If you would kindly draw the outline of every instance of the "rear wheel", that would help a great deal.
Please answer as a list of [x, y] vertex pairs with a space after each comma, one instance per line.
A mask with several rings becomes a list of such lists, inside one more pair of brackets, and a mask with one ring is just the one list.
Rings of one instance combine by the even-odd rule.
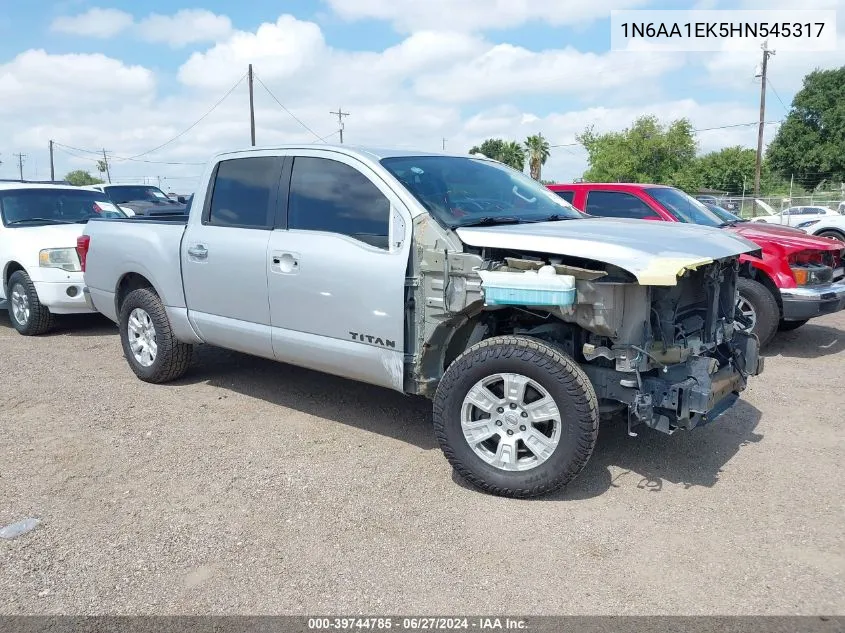
[[747, 278], [740, 278], [737, 283], [738, 297], [737, 308], [749, 323], [746, 329], [757, 335], [761, 347], [767, 344], [776, 333], [780, 317], [779, 307], [772, 293], [763, 284]]
[[120, 309], [120, 336], [125, 356], [134, 373], [142, 380], [153, 383], [164, 383], [181, 377], [187, 370], [192, 355], [193, 347], [178, 341], [173, 334], [165, 309], [158, 295], [151, 288], [142, 288], [130, 292], [126, 297]]
[[49, 309], [40, 302], [36, 289], [28, 274], [20, 269], [11, 275], [8, 285], [8, 310], [13, 327], [22, 335], [32, 336], [46, 333], [53, 325], [54, 319]]
[[594, 448], [598, 430], [598, 408], [596, 394], [588, 378], [576, 363], [556, 348], [542, 341], [518, 336], [489, 338], [468, 349], [450, 365], [439, 384], [434, 401], [434, 424], [439, 443], [447, 459], [463, 478], [480, 489], [502, 496], [531, 497], [551, 492], [570, 482], [585, 466]]

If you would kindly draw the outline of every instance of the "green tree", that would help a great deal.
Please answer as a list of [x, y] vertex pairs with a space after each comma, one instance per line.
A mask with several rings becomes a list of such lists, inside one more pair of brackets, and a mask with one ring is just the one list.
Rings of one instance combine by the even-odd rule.
[[89, 185], [100, 184], [104, 182], [103, 180], [91, 176], [88, 171], [80, 170], [74, 170], [65, 175], [64, 180], [75, 186], [85, 186]]
[[635, 182], [669, 184], [689, 190], [698, 188], [698, 178], [694, 169], [697, 146], [690, 120], [681, 119], [664, 126], [655, 116], [645, 116], [637, 119], [631, 127], [619, 132], [597, 134], [592, 126], [575, 138], [587, 149], [589, 167], [582, 178], [589, 182]]
[[470, 153], [480, 153], [489, 158], [503, 163], [521, 171], [524, 169], [525, 155], [524, 151], [521, 145], [515, 141], [505, 141], [501, 139], [487, 139], [478, 146], [475, 146], [470, 149]]
[[529, 136], [524, 143], [524, 148], [529, 164], [529, 172], [532, 178], [541, 182], [541, 173], [542, 167], [546, 162], [550, 156], [550, 146], [547, 140], [540, 134]]
[[745, 190], [749, 190], [753, 187], [756, 164], [756, 150], [735, 146], [706, 154], [697, 159], [695, 169], [700, 175], [700, 186], [739, 195]]
[[496, 160], [500, 160], [503, 155], [506, 142], [501, 139], [487, 139], [478, 146], [474, 146], [470, 151], [470, 154], [476, 153], [480, 153], [489, 158]]
[[845, 66], [834, 70], [817, 70], [805, 76], [802, 89], [795, 95], [790, 112], [767, 150], [767, 159], [772, 170], [787, 180], [793, 176], [811, 190], [824, 181], [845, 181]]
[[502, 162], [517, 170], [522, 171], [524, 170], [525, 158], [525, 153], [522, 145], [515, 141], [510, 141], [505, 143], [500, 160]]

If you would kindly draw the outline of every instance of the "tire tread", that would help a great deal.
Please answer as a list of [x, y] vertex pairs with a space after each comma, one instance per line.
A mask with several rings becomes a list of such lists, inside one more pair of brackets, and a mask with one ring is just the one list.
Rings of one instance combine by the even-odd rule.
[[[435, 434], [446, 458], [459, 475], [478, 488], [493, 495], [521, 498], [527, 498], [551, 493], [569, 483], [586, 465], [595, 446], [599, 426], [598, 400], [589, 378], [579, 366], [557, 346], [538, 339], [512, 335], [504, 335], [484, 340], [466, 350], [456, 358], [446, 371], [437, 388], [433, 405]], [[550, 481], [531, 487], [506, 487], [494, 485], [472, 472], [455, 453], [448, 440], [445, 428], [445, 410], [446, 398], [462, 374], [474, 366], [489, 360], [511, 358], [529, 360], [545, 371], [549, 377], [562, 385], [575, 403], [575, 411], [567, 411], [579, 428], [576, 458], [568, 463], [566, 468]]]

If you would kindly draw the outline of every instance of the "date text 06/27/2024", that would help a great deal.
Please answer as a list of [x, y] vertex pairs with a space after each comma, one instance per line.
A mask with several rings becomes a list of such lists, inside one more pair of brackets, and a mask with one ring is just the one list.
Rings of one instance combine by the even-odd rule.
[[835, 51], [837, 46], [835, 10], [622, 10], [611, 12], [611, 50], [634, 53], [646, 51], [665, 52], [674, 51], [707, 52], [732, 51], [757, 51], [764, 42], [772, 49], [788, 51]]

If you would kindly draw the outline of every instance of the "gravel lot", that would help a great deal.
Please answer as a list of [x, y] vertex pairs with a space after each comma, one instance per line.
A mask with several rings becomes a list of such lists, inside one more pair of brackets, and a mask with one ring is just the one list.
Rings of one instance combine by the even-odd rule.
[[188, 377], [172, 385], [151, 386], [136, 379], [124, 361], [115, 327], [100, 317], [66, 318], [54, 334], [39, 338], [20, 337], [0, 314], [0, 526], [31, 516], [43, 519], [38, 529], [15, 540], [0, 542], [0, 613], [262, 613], [743, 614], [845, 614], [845, 566], [843, 490], [845, 314], [830, 316], [779, 337], [768, 350], [766, 372], [753, 381], [741, 402], [712, 426], [668, 437], [650, 431], [629, 439], [619, 426], [604, 427], [589, 467], [563, 493], [526, 502], [494, 498], [469, 489], [454, 476], [435, 442], [427, 401], [209, 347], [202, 348]]

